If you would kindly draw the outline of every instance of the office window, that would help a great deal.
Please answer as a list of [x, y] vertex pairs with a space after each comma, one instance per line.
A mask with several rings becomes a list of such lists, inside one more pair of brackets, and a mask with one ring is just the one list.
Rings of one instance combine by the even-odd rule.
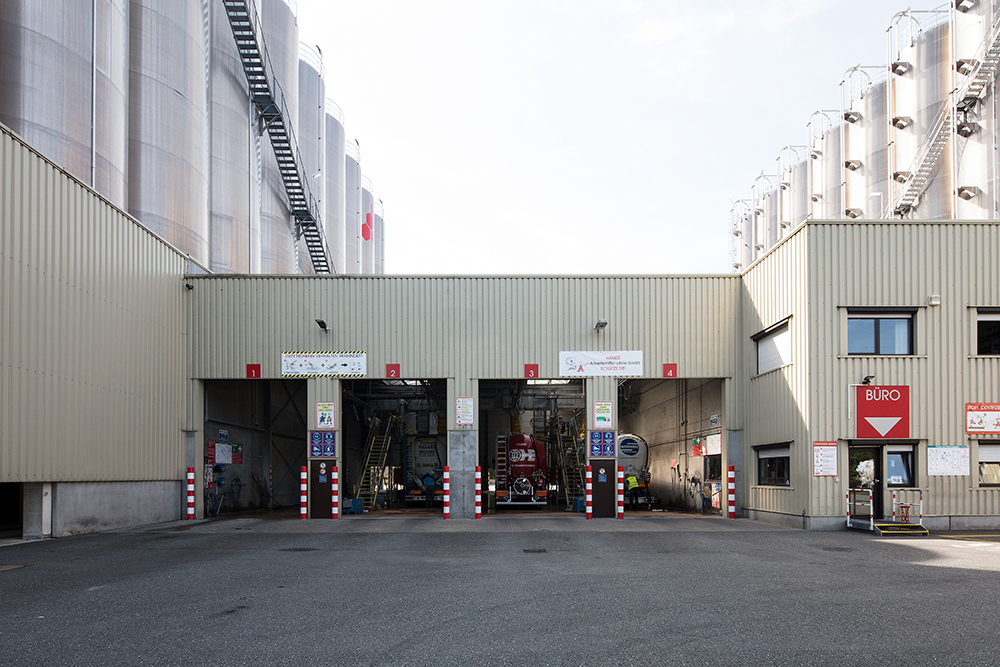
[[704, 462], [703, 479], [706, 481], [713, 480], [713, 481], [722, 479], [722, 470], [721, 455], [708, 455], [704, 457]]
[[986, 309], [978, 309], [977, 318], [977, 337], [978, 343], [977, 350], [977, 354], [982, 355], [1000, 355], [1000, 310]]
[[787, 320], [756, 334], [753, 338], [757, 344], [757, 374], [762, 374], [781, 367], [790, 363], [790, 334]]
[[981, 486], [1000, 486], [1000, 444], [986, 444], [981, 441], [979, 445], [979, 482]]
[[757, 480], [757, 485], [790, 486], [790, 443], [775, 445], [762, 446], [756, 448], [758, 462], [757, 469], [758, 473]]
[[853, 355], [913, 355], [913, 313], [890, 313], [870, 314], [850, 313], [848, 317], [848, 354]]
[[887, 476], [888, 487], [909, 487], [914, 486], [914, 454], [912, 445], [888, 445], [886, 454]]

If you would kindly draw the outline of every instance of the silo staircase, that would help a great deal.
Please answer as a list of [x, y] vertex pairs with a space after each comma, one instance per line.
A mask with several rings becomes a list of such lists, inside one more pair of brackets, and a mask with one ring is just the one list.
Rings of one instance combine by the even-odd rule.
[[[904, 180], [904, 186], [894, 201], [890, 203], [894, 215], [901, 217], [910, 213], [926, 187], [956, 125], [956, 115], [974, 109], [990, 89], [995, 78], [1000, 57], [1000, 12], [997, 12], [975, 60], [967, 64], [970, 68], [965, 82], [955, 88], [943, 104], [931, 127], [928, 140], [921, 148], [908, 171], [897, 172], [896, 180]], [[885, 211], [883, 217], [888, 218], [889, 211]]]
[[267, 129], [287, 195], [291, 212], [296, 222], [297, 237], [304, 238], [315, 273], [328, 274], [335, 271], [326, 245], [317, 204], [310, 191], [309, 182], [300, 171], [301, 159], [282, 91], [274, 75], [267, 53], [260, 21], [252, 0], [223, 0], [249, 87], [250, 96], [263, 127]]
[[391, 427], [394, 418], [390, 418], [383, 432], [379, 433], [379, 419], [373, 419], [368, 435], [366, 447], [362, 457], [363, 461], [360, 478], [357, 484], [356, 498], [362, 500], [364, 510], [372, 510], [375, 505], [385, 471], [389, 448], [391, 443]]
[[566, 436], [557, 431], [557, 443], [563, 479], [564, 498], [568, 508], [573, 509], [576, 500], [584, 497], [584, 484], [583, 465], [579, 458], [579, 444], [574, 430], [569, 428]]

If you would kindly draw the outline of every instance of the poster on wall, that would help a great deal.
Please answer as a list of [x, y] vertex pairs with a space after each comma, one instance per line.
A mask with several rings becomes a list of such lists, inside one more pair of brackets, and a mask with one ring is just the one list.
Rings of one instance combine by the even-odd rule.
[[471, 397], [456, 397], [456, 414], [455, 421], [456, 425], [470, 425], [474, 424], [474, 399]]
[[346, 352], [283, 352], [281, 361], [282, 377], [363, 377], [367, 375], [366, 355], [365, 351], [348, 351]]
[[614, 403], [611, 401], [594, 401], [594, 429], [614, 429], [614, 418], [613, 409]]
[[1000, 404], [996, 403], [966, 403], [966, 434], [1000, 434]]
[[320, 430], [335, 429], [335, 421], [334, 417], [335, 411], [335, 404], [332, 402], [320, 402], [316, 404], [316, 428]]
[[722, 441], [721, 434], [712, 434], [705, 437], [705, 451], [706, 455], [721, 455], [721, 445]]
[[560, 376], [564, 377], [569, 376], [643, 376], [643, 351], [561, 351], [559, 359]]
[[970, 476], [970, 455], [968, 446], [928, 446], [928, 474], [938, 476]]
[[814, 442], [813, 451], [813, 476], [830, 476], [834, 477], [838, 476], [838, 442]]

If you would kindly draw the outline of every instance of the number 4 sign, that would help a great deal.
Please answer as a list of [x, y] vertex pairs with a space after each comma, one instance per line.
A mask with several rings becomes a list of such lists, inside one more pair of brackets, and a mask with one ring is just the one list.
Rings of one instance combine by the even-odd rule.
[[677, 378], [677, 363], [664, 363], [663, 366], [663, 378]]

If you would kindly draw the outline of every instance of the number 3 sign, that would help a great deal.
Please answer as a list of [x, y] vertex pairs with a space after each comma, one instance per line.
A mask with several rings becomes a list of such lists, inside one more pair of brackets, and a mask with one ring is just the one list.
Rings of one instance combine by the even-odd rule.
[[538, 378], [539, 368], [539, 364], [524, 364], [524, 377], [532, 379]]

